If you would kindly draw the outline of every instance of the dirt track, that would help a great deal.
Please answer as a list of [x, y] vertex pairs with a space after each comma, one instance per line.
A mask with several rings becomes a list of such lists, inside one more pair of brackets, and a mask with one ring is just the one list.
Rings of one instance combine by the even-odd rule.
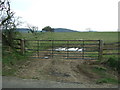
[[47, 59], [43, 60], [35, 59], [36, 60], [32, 60], [27, 62], [22, 66], [21, 66], [19, 70], [16, 74], [18, 76], [24, 78], [30, 78], [34, 79], [47, 80], [59, 81], [64, 82], [79, 82], [84, 83], [82, 82], [83, 80], [85, 84], [86, 81], [87, 83], [91, 80], [89, 78], [84, 75], [82, 74], [84, 73], [78, 72], [77, 68], [77, 64], [78, 65], [82, 64], [82, 60], [81, 62], [79, 61], [68, 61], [56, 59]]
[[[105, 84], [106, 85], [96, 84], [95, 80], [100, 77], [96, 75], [97, 74], [87, 72], [86, 68], [81, 67], [84, 65], [85, 61], [81, 60], [83, 61], [77, 60], [71, 60], [59, 59], [59, 57], [57, 57], [57, 58], [40, 60], [41, 59], [34, 59], [27, 61], [24, 65], [20, 66], [19, 65], [19, 69], [17, 73], [16, 71], [16, 76], [20, 78], [27, 79], [41, 80], [46, 81], [46, 80], [52, 82], [52, 81], [58, 83], [56, 82], [65, 83], [80, 84], [76, 86], [77, 87], [83, 87], [81, 88], [86, 87], [94, 87], [92, 88], [96, 87], [100, 88], [105, 87], [117, 87], [117, 85]], [[75, 86], [76, 85], [70, 86], [69, 85], [67, 86], [68, 85], [64, 86], [65, 87], [75, 87]], [[60, 87], [59, 84], [58, 87]], [[53, 86], [54, 88], [54, 85]], [[82, 85], [84, 86], [81, 86]]]

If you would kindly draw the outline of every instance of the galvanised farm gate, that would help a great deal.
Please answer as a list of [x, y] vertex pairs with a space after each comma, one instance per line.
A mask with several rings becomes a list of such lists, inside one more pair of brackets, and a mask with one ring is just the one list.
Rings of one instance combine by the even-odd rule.
[[40, 59], [40, 60], [44, 59], [57, 58], [66, 59], [83, 60], [97, 60], [102, 58], [102, 47], [103, 49], [102, 44], [103, 46], [102, 40], [26, 40], [16, 39], [18, 42], [17, 50], [22, 52], [23, 54], [27, 52], [32, 53], [31, 57], [34, 58]]

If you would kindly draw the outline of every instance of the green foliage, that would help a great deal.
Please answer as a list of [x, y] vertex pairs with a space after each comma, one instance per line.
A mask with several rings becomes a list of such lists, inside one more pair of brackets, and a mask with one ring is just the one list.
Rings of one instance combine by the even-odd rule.
[[106, 74], [107, 69], [104, 67], [97, 65], [98, 66], [94, 66], [92, 69], [92, 73], [93, 72], [97, 74], [101, 77], [106, 77], [107, 76], [107, 72]]
[[98, 66], [94, 66], [94, 69], [93, 67], [92, 72], [96, 73], [99, 77], [96, 81], [97, 84], [106, 83], [118, 84], [119, 81], [117, 77], [116, 79], [112, 74], [108, 73], [109, 70], [106, 68], [102, 66], [96, 65]]
[[18, 63], [18, 62], [25, 61], [27, 58], [27, 54], [25, 55], [23, 55], [13, 50], [10, 52], [9, 52], [5, 50], [3, 50], [2, 55], [3, 55], [2, 60], [3, 64], [10, 65], [14, 65]]
[[9, 46], [13, 48], [15, 44], [14, 38], [20, 37], [22, 35], [20, 33], [16, 31], [16, 28], [12, 28], [12, 29], [3, 30], [2, 35], [3, 46], [4, 45]]
[[5, 45], [9, 46], [13, 48], [14, 44], [14, 37], [15, 39], [17, 34], [16, 30], [16, 26], [20, 24], [21, 23], [17, 20], [20, 18], [16, 18], [14, 17], [14, 13], [15, 12], [11, 11], [10, 1], [8, 0], [3, 0], [5, 1], [0, 1], [0, 11], [1, 15], [0, 20], [0, 26], [2, 31], [2, 35], [3, 45]]
[[2, 70], [2, 75], [9, 76], [14, 76], [16, 71], [18, 70], [20, 65], [24, 64], [28, 59], [28, 56], [31, 54], [27, 53], [24, 55], [23, 55], [20, 53], [19, 53], [12, 49], [11, 51], [7, 51], [7, 48], [3, 48], [2, 53], [2, 67], [3, 65]]
[[97, 71], [106, 71], [107, 69], [105, 67], [97, 66], [93, 68]]
[[54, 32], [54, 29], [49, 26], [44, 27], [42, 30], [48, 32]]
[[110, 67], [117, 70], [120, 70], [120, 58], [111, 57], [107, 60], [106, 64]]
[[120, 82], [116, 79], [110, 78], [100, 78], [102, 79], [98, 79], [96, 82], [97, 84], [104, 83], [109, 83], [118, 84]]
[[14, 73], [18, 70], [15, 68], [16, 67], [5, 70], [2, 71], [2, 76], [12, 76], [16, 74]]

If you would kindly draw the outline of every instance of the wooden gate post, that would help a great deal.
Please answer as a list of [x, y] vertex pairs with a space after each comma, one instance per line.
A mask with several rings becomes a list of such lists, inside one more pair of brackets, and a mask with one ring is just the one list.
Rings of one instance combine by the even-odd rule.
[[39, 39], [37, 42], [38, 46], [38, 50], [37, 55], [38, 53], [38, 59], [39, 57]]
[[84, 55], [85, 57], [84, 52], [84, 44], [85, 46], [84, 41], [86, 40], [82, 40], [83, 42], [82, 46], [83, 44], [82, 49], [83, 47], [82, 55], [82, 59], [84, 59]]
[[54, 49], [53, 51], [54, 45], [53, 47], [54, 43], [52, 39], [51, 41], [52, 45], [51, 43], [52, 49], [52, 59], [53, 57], [54, 52], [53, 54]]
[[101, 60], [102, 60], [103, 54], [103, 40], [99, 40], [99, 55], [98, 59]]
[[24, 54], [25, 52], [25, 43], [24, 39], [22, 39], [20, 40], [21, 48], [21, 53]]
[[[69, 52], [67, 48], [67, 57], [68, 59], [69, 56]], [[67, 41], [67, 47], [68, 49], [69, 47], [69, 41]]]

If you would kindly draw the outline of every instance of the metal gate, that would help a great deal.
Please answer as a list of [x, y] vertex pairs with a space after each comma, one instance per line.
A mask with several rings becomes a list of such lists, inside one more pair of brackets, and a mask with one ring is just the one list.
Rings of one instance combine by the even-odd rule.
[[101, 58], [102, 56], [102, 40], [20, 40], [21, 51], [24, 53], [28, 52], [33, 53], [31, 56], [32, 58], [36, 58], [41, 60], [42, 59], [48, 59], [57, 58], [66, 59], [83, 60], [97, 60]]

